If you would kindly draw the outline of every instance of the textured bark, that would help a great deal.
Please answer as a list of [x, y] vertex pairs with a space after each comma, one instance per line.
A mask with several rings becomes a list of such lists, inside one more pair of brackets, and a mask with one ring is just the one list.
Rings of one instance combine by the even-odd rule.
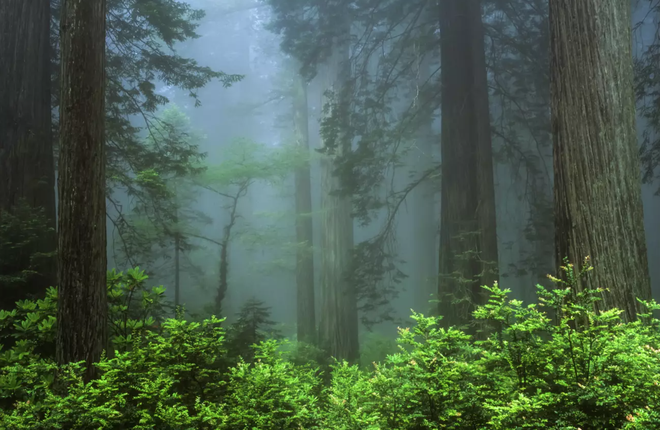
[[[351, 199], [347, 196], [333, 194], [341, 188], [340, 178], [333, 174], [335, 167], [334, 159], [349, 148], [343, 147], [344, 143], [336, 148], [335, 152], [321, 158], [321, 183], [322, 233], [321, 238], [322, 260], [321, 266], [322, 310], [320, 330], [322, 345], [333, 357], [351, 362], [357, 361], [359, 353], [357, 295], [354, 287], [350, 281], [349, 271], [351, 267], [352, 250], [354, 243]], [[326, 88], [338, 93], [342, 92], [349, 72], [348, 63], [348, 46], [342, 43], [334, 51], [326, 67]]]
[[639, 306], [634, 298], [649, 299], [651, 294], [643, 220], [640, 171], [635, 123], [635, 102], [633, 88], [633, 67], [629, 3], [618, 0], [552, 0], [550, 4], [552, 115], [555, 187], [556, 257], [559, 263], [566, 256], [573, 264], [579, 264], [585, 256], [590, 256], [595, 269], [578, 288], [606, 288], [601, 305], [604, 309], [622, 308], [624, 320], [634, 320]]
[[104, 102], [105, 76], [105, 0], [63, 0], [60, 32], [61, 42], [61, 81], [59, 187], [59, 287], [57, 337], [57, 360], [62, 363], [85, 360], [87, 366], [86, 379], [95, 378], [96, 370], [92, 363], [99, 361], [107, 342], [107, 313], [105, 199]]
[[[34, 208], [43, 208], [52, 232], [44, 235], [35, 252], [51, 253], [56, 250], [55, 219], [55, 181], [51, 125], [50, 60], [50, 5], [45, 1], [3, 0], [0, 4], [0, 212], [10, 211], [22, 200]], [[32, 295], [41, 296], [48, 286], [56, 285], [54, 261], [43, 268], [43, 272], [31, 279], [24, 291], [0, 291], [0, 308], [13, 307], [15, 301]]]
[[[297, 247], [296, 266], [297, 302], [297, 340], [312, 343], [316, 342], [316, 327], [315, 304], [313, 247], [313, 227], [312, 210], [311, 179], [309, 161], [304, 166], [297, 169], [295, 173], [296, 236]], [[307, 82], [299, 75], [296, 80], [294, 103], [294, 123], [296, 135], [296, 144], [301, 151], [309, 152], [308, 107]]]
[[497, 278], [498, 251], [497, 247], [493, 168], [484, 44], [483, 25], [481, 19], [481, 2], [477, 0], [445, 0], [440, 3], [441, 52], [442, 70], [442, 123], [441, 154], [442, 160], [441, 215], [438, 297], [440, 301], [440, 311], [446, 325], [461, 325], [469, 322], [475, 306], [484, 302], [485, 296], [481, 285], [491, 285]]

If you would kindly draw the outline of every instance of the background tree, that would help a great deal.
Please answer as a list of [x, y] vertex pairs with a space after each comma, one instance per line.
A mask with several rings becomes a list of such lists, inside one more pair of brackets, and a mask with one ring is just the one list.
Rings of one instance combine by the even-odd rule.
[[308, 102], [307, 81], [299, 74], [299, 70], [295, 70], [293, 82], [293, 111], [295, 134], [295, 144], [298, 150], [306, 160], [294, 173], [295, 189], [296, 231], [296, 241], [297, 245], [296, 258], [297, 314], [297, 340], [306, 342], [314, 343], [316, 339], [315, 285], [314, 278], [313, 235], [312, 200], [312, 190], [309, 155]]
[[[144, 146], [150, 150], [161, 153], [170, 160], [171, 165], [164, 168], [162, 173], [153, 169], [139, 172], [132, 181], [150, 194], [151, 199], [143, 199], [136, 196], [130, 200], [130, 212], [124, 216], [136, 234], [118, 237], [123, 241], [118, 253], [126, 259], [130, 258], [139, 266], [149, 268], [151, 277], [159, 280], [165, 284], [174, 286], [175, 305], [180, 305], [181, 272], [189, 273], [201, 269], [185, 258], [191, 250], [201, 246], [196, 239], [206, 237], [201, 233], [202, 228], [210, 224], [211, 219], [196, 207], [201, 189], [195, 182], [206, 170], [206, 166], [203, 162], [206, 154], [200, 152], [199, 147], [205, 137], [191, 126], [189, 117], [175, 104], [171, 104], [158, 113], [145, 139]], [[166, 167], [163, 162], [159, 167]]]
[[[337, 171], [336, 159], [352, 150], [351, 140], [345, 130], [349, 127], [350, 116], [343, 115], [335, 121], [324, 118], [322, 124], [326, 135], [322, 137], [321, 180], [321, 273], [322, 305], [319, 331], [320, 345], [336, 358], [354, 362], [359, 358], [359, 348], [358, 333], [359, 327], [357, 293], [351, 274], [354, 237], [351, 198], [341, 193], [344, 179]], [[350, 90], [349, 83], [351, 68], [349, 60], [350, 36], [349, 16], [343, 15], [344, 22], [333, 40], [334, 48], [321, 78], [324, 83], [325, 95], [340, 105], [343, 113], [347, 112], [346, 104], [350, 103]], [[330, 103], [324, 103], [324, 113], [330, 114], [333, 108]], [[332, 11], [322, 10], [322, 13], [337, 14], [337, 10]]]
[[[159, 190], [137, 180], [141, 172], [154, 171], [167, 176], [186, 167], [181, 161], [181, 152], [187, 150], [185, 146], [179, 151], [161, 151], [160, 145], [150, 145], [151, 141], [160, 142], [163, 138], [158, 134], [159, 108], [168, 104], [174, 88], [186, 91], [196, 106], [202, 105], [196, 92], [213, 80], [219, 80], [227, 87], [240, 80], [241, 76], [216, 71], [178, 53], [174, 46], [199, 37], [196, 30], [205, 13], [192, 7], [188, 2], [175, 0], [158, 0], [146, 3], [138, 0], [107, 0], [106, 89], [106, 136], [108, 219], [113, 228], [113, 247], [120, 248], [129, 244], [128, 235], [139, 236], [141, 232], [133, 227], [127, 214], [132, 202], [140, 200], [144, 206], [150, 204], [156, 209], [161, 202]], [[151, 210], [143, 220], [152, 223], [156, 231], [162, 231], [168, 217], [161, 217], [158, 210]], [[136, 266], [138, 256], [131, 255], [131, 249], [121, 252], [125, 258], [114, 263], [120, 266]], [[53, 28], [57, 28], [60, 17], [61, 0], [52, 0]], [[55, 54], [60, 51], [56, 31], [50, 35]], [[56, 90], [60, 84], [60, 75], [56, 72], [52, 78]], [[166, 86], [170, 91], [157, 91], [157, 83]], [[53, 106], [57, 110], [60, 105], [59, 97], [54, 97]], [[145, 140], [144, 133], [152, 135], [152, 140]], [[54, 63], [60, 59], [55, 55]]]
[[290, 157], [290, 152], [269, 148], [264, 145], [244, 139], [237, 139], [226, 149], [223, 162], [218, 165], [210, 167], [198, 180], [198, 184], [222, 199], [225, 213], [225, 220], [218, 239], [206, 239], [219, 246], [218, 279], [213, 312], [217, 315], [222, 315], [222, 304], [227, 294], [229, 287], [230, 253], [230, 245], [235, 235], [235, 228], [242, 217], [239, 205], [248, 195], [250, 188], [258, 181], [272, 182], [280, 180], [290, 174], [298, 165], [299, 160], [294, 157]]
[[449, 325], [463, 324], [471, 320], [471, 313], [475, 306], [484, 302], [482, 285], [491, 285], [497, 278], [498, 264], [492, 148], [481, 4], [481, 0], [447, 0], [442, 2], [440, 7], [442, 104], [442, 172], [439, 281], [438, 298], [440, 302], [440, 314], [446, 317], [442, 320]]
[[603, 309], [616, 307], [623, 310], [622, 318], [627, 321], [634, 320], [641, 306], [636, 299], [650, 300], [651, 294], [644, 229], [638, 152], [635, 123], [635, 101], [633, 89], [633, 63], [632, 58], [630, 4], [614, 0], [588, 0], [582, 1], [558, 0], [550, 3], [552, 117], [554, 149], [556, 243], [556, 256], [560, 265], [564, 257], [576, 265], [585, 257], [590, 256], [596, 271], [577, 287], [603, 290]]
[[[17, 300], [33, 296], [43, 296], [47, 287], [55, 284], [56, 271], [54, 257], [56, 248], [55, 171], [51, 125], [50, 9], [48, 2], [28, 2], [17, 0], [7, 0], [0, 4], [0, 82], [0, 187], [0, 218], [15, 212], [44, 222], [39, 234], [28, 246], [21, 247], [26, 258], [12, 258], [14, 265], [4, 263], [0, 276], [21, 272], [23, 276], [20, 283], [0, 283], [0, 309], [9, 309]], [[21, 202], [34, 209], [34, 214], [18, 208]]]
[[92, 364], [98, 361], [107, 345], [107, 316], [105, 200], [105, 21], [106, 1], [64, 0], [62, 7], [61, 32], [62, 59], [60, 121], [59, 202], [59, 234], [58, 273], [59, 283], [57, 321], [57, 359], [59, 363], [85, 361], [87, 366], [85, 375], [88, 380], [95, 376], [97, 370]]

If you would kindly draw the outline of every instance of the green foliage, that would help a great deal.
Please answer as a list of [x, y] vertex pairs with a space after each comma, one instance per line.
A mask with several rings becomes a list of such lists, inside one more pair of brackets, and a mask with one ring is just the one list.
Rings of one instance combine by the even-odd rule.
[[[145, 147], [162, 155], [158, 165], [150, 166], [137, 172], [127, 180], [149, 194], [150, 198], [135, 198], [130, 206], [130, 213], [122, 215], [123, 223], [117, 224], [121, 245], [118, 254], [135, 265], [150, 267], [171, 260], [176, 247], [181, 251], [186, 252], [195, 248], [190, 236], [199, 236], [200, 227], [210, 222], [209, 218], [199, 211], [193, 209], [197, 197], [195, 179], [205, 171], [207, 167], [202, 163], [206, 155], [199, 152], [199, 145], [204, 138], [198, 131], [192, 128], [189, 117], [174, 104], [170, 104], [157, 114], [144, 141]], [[174, 273], [164, 273], [162, 269], [159, 274], [162, 278], [171, 278]], [[182, 271], [191, 271], [188, 266]]]
[[[182, 124], [175, 122], [169, 126], [159, 116], [159, 109], [171, 102], [163, 91], [157, 91], [157, 83], [177, 91], [185, 91], [194, 101], [196, 107], [201, 104], [196, 92], [212, 81], [219, 80], [226, 88], [241, 80], [243, 76], [216, 71], [180, 54], [176, 49], [177, 44], [199, 37], [196, 30], [205, 13], [184, 1], [172, 0], [109, 0], [107, 4], [106, 31], [108, 41], [106, 53], [106, 155], [107, 195], [109, 203], [109, 217], [119, 238], [115, 243], [127, 259], [119, 263], [131, 267], [145, 262], [140, 260], [149, 244], [147, 237], [137, 243], [137, 232], [132, 223], [136, 220], [126, 216], [123, 198], [124, 194], [143, 205], [142, 221], [153, 224], [153, 230], [162, 231], [167, 224], [167, 217], [160, 217], [161, 206], [170, 206], [160, 187], [153, 187], [154, 181], [144, 181], [146, 172], [153, 172], [166, 178], [194, 170], [203, 156], [195, 145], [180, 134], [175, 138], [167, 133]], [[53, 56], [53, 109], [59, 108], [59, 21], [61, 0], [51, 0], [51, 40]]]
[[0, 291], [9, 296], [11, 292], [24, 287], [32, 277], [43, 273], [43, 268], [50, 263], [55, 256], [54, 252], [46, 253], [34, 251], [46, 233], [52, 232], [43, 208], [33, 208], [24, 201], [20, 201], [11, 211], [0, 212]]
[[227, 333], [228, 346], [232, 356], [236, 357], [240, 357], [247, 362], [253, 362], [255, 358], [254, 346], [255, 346], [268, 339], [282, 339], [280, 332], [274, 327], [276, 323], [270, 319], [271, 311], [263, 302], [253, 297], [244, 303], [237, 315], [237, 320], [228, 328]]
[[395, 339], [373, 332], [369, 332], [360, 335], [360, 360], [359, 360], [361, 368], [366, 369], [372, 368], [374, 363], [384, 361], [388, 355], [398, 352], [397, 343]]
[[227, 414], [224, 429], [307, 429], [324, 428], [319, 425], [322, 421], [322, 411], [319, 407], [319, 397], [314, 394], [320, 391], [320, 382], [313, 369], [299, 367], [282, 359], [276, 351], [277, 343], [272, 340], [262, 343], [257, 349], [256, 360], [253, 364], [240, 363], [230, 370], [228, 389], [229, 394], [225, 401]]
[[[252, 362], [232, 360], [221, 321], [213, 317], [198, 323], [166, 318], [158, 331], [134, 329], [132, 342], [99, 362], [100, 379], [83, 384], [81, 363], [58, 367], [51, 358], [38, 355], [32, 346], [50, 341], [54, 319], [47, 317], [54, 307], [55, 291], [51, 290], [46, 301], [19, 303], [17, 310], [0, 314], [5, 329], [11, 319], [17, 343], [2, 355], [0, 374], [0, 427], [15, 429], [126, 429], [337, 429], [356, 430], [483, 429], [618, 430], [647, 429], [660, 427], [660, 321], [651, 316], [660, 306], [654, 302], [645, 303], [647, 310], [635, 323], [621, 323], [618, 310], [598, 312], [599, 291], [579, 291], [575, 287], [588, 268], [578, 274], [567, 264], [565, 278], [554, 291], [538, 286], [539, 304], [525, 305], [508, 297], [509, 291], [496, 285], [489, 287], [490, 301], [474, 313], [487, 329], [488, 336], [478, 342], [457, 328], [440, 328], [440, 318], [413, 314], [416, 326], [399, 330], [399, 350], [367, 370], [344, 362], [333, 364], [325, 375], [319, 372], [319, 360], [313, 348], [299, 343], [290, 348], [272, 339], [257, 344]], [[143, 274], [136, 270], [119, 280], [116, 274], [114, 291], [126, 294], [146, 280]], [[255, 302], [251, 314], [264, 316], [268, 312]], [[123, 308], [114, 310], [115, 315], [130, 312]]]
[[[164, 302], [165, 289], [161, 286], [146, 289], [145, 283], [148, 277], [137, 268], [124, 273], [108, 272], [107, 280], [108, 288], [108, 318], [110, 339], [115, 349], [122, 351], [131, 348], [136, 339], [140, 339], [145, 332], [156, 330], [169, 308]], [[47, 290], [45, 298], [34, 301], [23, 300], [16, 303], [16, 308], [10, 311], [0, 311], [0, 366], [19, 363], [25, 364], [35, 357], [52, 361], [55, 356], [55, 346], [57, 303], [57, 289], [52, 287]]]

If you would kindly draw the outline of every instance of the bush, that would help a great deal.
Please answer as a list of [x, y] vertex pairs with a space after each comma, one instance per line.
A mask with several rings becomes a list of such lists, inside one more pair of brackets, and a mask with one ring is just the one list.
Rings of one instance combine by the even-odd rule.
[[[108, 289], [117, 293], [113, 299], [116, 353], [98, 362], [101, 378], [84, 385], [81, 363], [57, 367], [49, 353], [40, 353], [38, 347], [52, 343], [54, 291], [44, 301], [19, 303], [16, 310], [0, 315], [3, 334], [9, 330], [16, 343], [3, 353], [0, 374], [0, 428], [23, 429], [311, 429], [364, 430], [389, 429], [583, 429], [660, 429], [660, 322], [650, 314], [660, 307], [654, 302], [646, 303], [648, 312], [632, 323], [621, 323], [618, 310], [599, 312], [594, 306], [599, 294], [596, 290], [575, 294], [574, 281], [586, 272], [575, 274], [566, 266], [568, 284], [550, 291], [539, 287], [540, 305], [525, 305], [508, 297], [509, 292], [496, 285], [487, 288], [491, 299], [474, 314], [487, 331], [480, 341], [459, 330], [439, 328], [439, 320], [414, 313], [415, 327], [399, 330], [398, 351], [367, 369], [337, 361], [322, 372], [318, 351], [304, 343], [282, 348], [281, 342], [265, 339], [248, 354], [249, 362], [227, 353], [221, 320], [211, 318], [198, 323], [166, 318], [158, 328], [147, 328], [154, 317], [131, 313], [131, 306], [118, 305], [145, 280], [139, 270], [116, 276]], [[137, 296], [154, 298], [139, 303], [159, 312], [153, 290]]]

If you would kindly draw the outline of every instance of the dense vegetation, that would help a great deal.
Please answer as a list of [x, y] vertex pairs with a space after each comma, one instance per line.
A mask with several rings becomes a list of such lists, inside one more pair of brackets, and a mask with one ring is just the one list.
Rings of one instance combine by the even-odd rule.
[[[116, 351], [98, 362], [99, 379], [83, 384], [83, 362], [59, 366], [54, 361], [54, 342], [57, 290], [51, 289], [44, 300], [19, 302], [15, 310], [0, 313], [2, 343], [14, 345], [0, 354], [0, 425], [13, 429], [411, 429], [648, 429], [660, 426], [660, 351], [652, 346], [660, 343], [660, 320], [651, 317], [651, 311], [660, 308], [655, 302], [644, 303], [649, 312], [633, 323], [621, 323], [619, 310], [597, 312], [598, 291], [586, 291], [574, 296], [572, 288], [538, 289], [540, 304], [525, 306], [496, 285], [487, 289], [491, 300], [474, 314], [489, 337], [478, 342], [459, 330], [438, 328], [439, 319], [415, 314], [416, 326], [399, 330], [399, 350], [363, 368], [343, 362], [325, 363], [314, 346], [267, 339], [268, 322], [264, 312], [247, 312], [233, 325], [223, 328], [223, 321], [214, 317], [190, 322], [180, 317], [163, 319], [163, 287], [146, 288], [147, 277], [137, 269], [123, 274], [112, 272], [108, 275], [110, 330]], [[570, 288], [592, 268], [587, 263], [579, 274], [571, 265], [564, 267]], [[256, 342], [246, 346], [245, 339]]]
[[656, 319], [659, 267], [647, 264], [660, 256], [659, 204], [650, 193], [660, 171], [659, 23], [660, 2], [642, 0], [616, 0], [198, 0], [2, 0], [0, 10], [0, 429], [291, 429], [358, 430], [503, 429], [660, 429], [660, 320]]

